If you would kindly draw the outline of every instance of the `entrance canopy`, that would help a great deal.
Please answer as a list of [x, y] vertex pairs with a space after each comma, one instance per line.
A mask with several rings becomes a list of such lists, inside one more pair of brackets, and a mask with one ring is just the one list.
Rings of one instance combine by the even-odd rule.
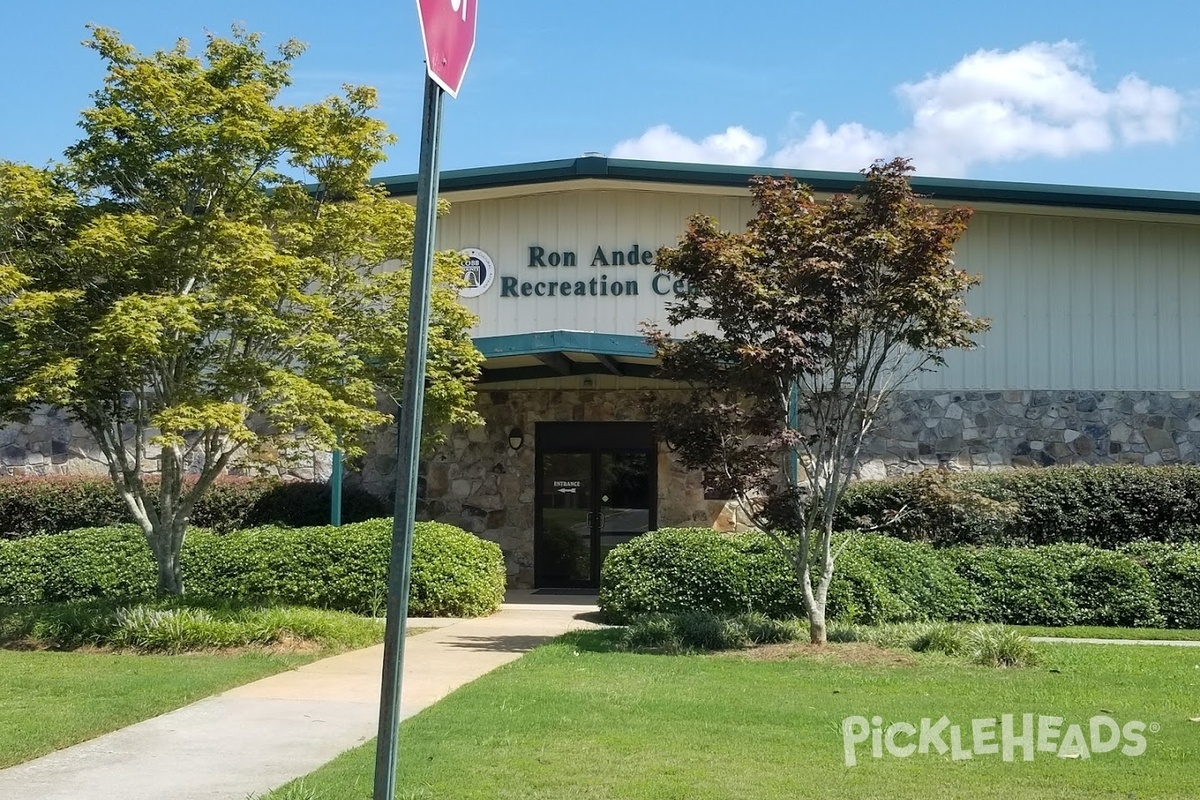
[[474, 343], [485, 358], [480, 384], [582, 375], [609, 375], [635, 377], [653, 377], [659, 363], [652, 348], [641, 336], [560, 330], [474, 338]]

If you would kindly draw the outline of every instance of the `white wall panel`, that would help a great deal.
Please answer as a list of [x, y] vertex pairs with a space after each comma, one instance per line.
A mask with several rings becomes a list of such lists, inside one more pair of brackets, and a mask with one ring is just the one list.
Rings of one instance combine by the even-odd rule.
[[[641, 250], [676, 244], [691, 213], [710, 213], [732, 228], [741, 228], [751, 214], [749, 198], [605, 190], [557, 192], [506, 199], [458, 202], [439, 224], [439, 248], [480, 247], [491, 256], [498, 270], [494, 286], [481, 297], [464, 299], [464, 303], [481, 318], [474, 334], [482, 336], [561, 329], [630, 334], [637, 334], [641, 320], [665, 322], [666, 308], [674, 294], [656, 294], [653, 289], [654, 269], [649, 265], [592, 266], [596, 249], [601, 247], [611, 261], [613, 249], [626, 255], [635, 244]], [[589, 292], [585, 297], [506, 296], [504, 278], [518, 284], [542, 282], [584, 282]], [[530, 246], [543, 248], [548, 263], [550, 253], [574, 252], [578, 266], [530, 267]], [[637, 295], [591, 295], [593, 278], [599, 293], [603, 284], [636, 282]], [[661, 280], [660, 288], [669, 286], [671, 281]]]
[[920, 378], [916, 385], [925, 388], [968, 389], [1038, 388], [1055, 389], [1189, 390], [1200, 389], [1200, 369], [1194, 351], [1200, 339], [1200, 227], [1195, 225], [1090, 218], [1083, 210], [1078, 217], [991, 212], [977, 214], [958, 249], [960, 266], [983, 277], [983, 284], [970, 295], [968, 306], [976, 313], [992, 318], [992, 329], [980, 338], [980, 349], [949, 355], [947, 369]]
[[[1200, 341], [1200, 224], [1102, 218], [1089, 212], [1045, 214], [988, 210], [976, 213], [957, 252], [960, 266], [983, 277], [982, 285], [969, 295], [968, 308], [993, 320], [976, 351], [948, 354], [946, 368], [919, 376], [913, 387], [935, 389], [1093, 389], [1200, 390], [1200, 361], [1195, 352]], [[561, 329], [636, 334], [642, 320], [664, 321], [670, 296], [652, 292], [652, 266], [591, 266], [595, 248], [627, 250], [676, 244], [691, 213], [714, 214], [724, 228], [740, 229], [753, 212], [748, 196], [638, 191], [574, 189], [512, 198], [463, 201], [456, 204], [439, 226], [440, 247], [480, 247], [491, 255], [499, 272], [494, 286], [481, 297], [463, 301], [481, 318], [475, 334], [482, 336]], [[587, 282], [602, 275], [610, 281], [637, 281], [637, 296], [504, 297], [503, 280]], [[577, 267], [529, 268], [529, 246], [576, 253]]]

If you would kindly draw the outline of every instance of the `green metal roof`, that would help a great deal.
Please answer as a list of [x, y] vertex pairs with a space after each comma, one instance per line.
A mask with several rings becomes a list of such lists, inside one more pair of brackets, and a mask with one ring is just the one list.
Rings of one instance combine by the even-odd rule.
[[[440, 175], [440, 191], [449, 192], [547, 184], [587, 179], [602, 179], [671, 184], [683, 186], [747, 187], [750, 178], [757, 175], [792, 176], [818, 192], [841, 193], [850, 191], [863, 181], [859, 173], [832, 172], [612, 159], [595, 155], [572, 159], [448, 171]], [[981, 202], [1200, 215], [1200, 193], [920, 177], [912, 178], [913, 189], [934, 199], [958, 202]], [[373, 183], [384, 185], [392, 196], [416, 195], [417, 175], [376, 178]]]
[[[485, 359], [479, 383], [483, 384], [559, 377], [607, 374], [630, 377], [653, 377], [657, 370], [655, 364], [646, 362], [656, 356], [655, 351], [642, 336], [562, 330], [516, 334], [475, 337], [474, 343]], [[535, 363], [513, 366], [513, 359], [531, 360]], [[626, 359], [638, 359], [631, 363]]]
[[654, 358], [655, 351], [643, 336], [575, 331], [558, 330], [550, 331], [480, 337], [474, 337], [474, 344], [486, 359], [522, 355], [536, 355], [549, 352], [574, 352], [633, 358]]

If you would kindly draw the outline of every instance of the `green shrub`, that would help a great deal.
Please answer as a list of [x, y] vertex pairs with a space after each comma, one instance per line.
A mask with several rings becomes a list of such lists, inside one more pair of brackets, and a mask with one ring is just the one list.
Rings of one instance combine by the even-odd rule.
[[[196, 600], [262, 602], [373, 613], [381, 610], [386, 590], [392, 523], [386, 518], [340, 527], [294, 528], [264, 527], [220, 535], [202, 530], [190, 531], [182, 555], [185, 591]], [[0, 543], [0, 604], [35, 604], [84, 599], [128, 600], [151, 597], [155, 584], [155, 567], [139, 530], [129, 527], [80, 530], [68, 536], [41, 536]], [[417, 523], [414, 538], [409, 612], [414, 616], [477, 616], [493, 612], [504, 598], [505, 570], [500, 547], [454, 527], [436, 523]]]
[[880, 570], [873, 562], [860, 551], [848, 549], [836, 559], [834, 572], [827, 596], [826, 614], [828, 620], [851, 624], [873, 625], [905, 618], [910, 610], [896, 597], [888, 591]]
[[[19, 538], [40, 533], [55, 533], [92, 527], [119, 525], [130, 521], [129, 511], [106, 477], [57, 477], [0, 478], [0, 538]], [[326, 483], [298, 482], [284, 483], [277, 479], [256, 479], [227, 477], [216, 481], [197, 502], [192, 515], [192, 524], [221, 533], [270, 523], [297, 527], [323, 524], [329, 520], [330, 488]], [[390, 511], [384, 502], [360, 488], [348, 486], [343, 489], [343, 522], [356, 522], [388, 515]]]
[[[381, 519], [334, 528], [330, 526], [294, 529], [271, 527], [236, 532], [222, 536], [201, 536], [190, 539], [184, 555], [185, 586], [196, 597], [251, 599], [368, 613], [381, 611], [386, 592], [392, 521]], [[411, 616], [478, 616], [492, 613], [503, 600], [505, 569], [500, 547], [452, 526], [438, 523], [421, 522], [415, 525], [409, 607]]]
[[1135, 627], [1156, 627], [1164, 624], [1150, 576], [1145, 568], [1123, 553], [1092, 548], [1081, 545], [1055, 545], [1037, 549], [1047, 559], [1063, 561], [1068, 567], [1067, 583], [1070, 598], [1077, 609], [1072, 625]]
[[[1200, 626], [1200, 546], [1148, 545], [1130, 555], [1078, 545], [1055, 545], [1033, 548], [973, 547], [935, 548], [925, 543], [905, 542], [883, 534], [859, 534], [835, 536], [836, 564], [827, 599], [827, 620], [848, 625], [881, 625], [942, 620], [1054, 626], [1081, 625], [1124, 626]], [[605, 565], [599, 603], [608, 620], [619, 623], [641, 614], [704, 611], [727, 618], [753, 611], [774, 619], [804, 617], [801, 590], [778, 546], [762, 534], [722, 535], [706, 529], [666, 529], [645, 535], [613, 550]]]
[[127, 600], [152, 596], [156, 585], [156, 570], [150, 551], [140, 530], [133, 526], [82, 529], [69, 536], [32, 537], [11, 541], [0, 541], [0, 604], [34, 604], [100, 598]]
[[1002, 543], [1017, 517], [1019, 506], [1004, 489], [985, 478], [979, 481], [980, 473], [970, 473], [968, 477], [946, 475], [934, 469], [890, 480], [856, 482], [849, 487], [839, 503], [835, 525], [841, 529], [864, 528], [877, 529], [907, 541], [926, 541], [939, 546], [962, 544], [984, 545]]
[[[192, 522], [220, 533], [263, 525], [281, 525], [291, 527], [320, 526], [328, 523], [331, 509], [331, 488], [328, 483], [303, 481], [283, 482], [272, 479], [225, 479], [216, 483], [197, 505]], [[344, 485], [342, 491], [341, 521], [345, 524], [392, 516], [392, 510], [388, 503], [359, 486]]]
[[1055, 545], [1035, 548], [968, 548], [943, 551], [978, 596], [972, 615], [957, 617], [1009, 624], [1057, 626], [1076, 625], [1129, 626], [1154, 626], [1162, 623], [1150, 575], [1134, 560], [1118, 552], [1100, 550], [1081, 545]]
[[[619, 624], [641, 614], [704, 611], [728, 617], [747, 612], [759, 612], [776, 619], [804, 617], [802, 592], [797, 578], [778, 544], [762, 533], [721, 534], [709, 529], [663, 529], [643, 535], [613, 550], [604, 563], [599, 602], [607, 620]], [[827, 617], [847, 622], [873, 624], [911, 619], [931, 619], [949, 613], [966, 617], [976, 601], [964, 582], [931, 547], [900, 542], [881, 535], [855, 534], [837, 560], [827, 600]], [[834, 545], [838, 549], [844, 540], [840, 535]]]
[[[968, 619], [976, 618], [979, 599], [968, 583], [938, 551], [925, 543], [906, 543], [883, 534], [852, 534], [836, 564], [831, 587], [831, 617], [848, 622], [871, 624], [908, 621]], [[845, 594], [840, 587], [843, 583], [854, 586]]]
[[1022, 625], [1039, 625], [1062, 626], [1072, 624], [1079, 610], [1072, 598], [1069, 583], [1070, 567], [1065, 559], [1055, 559], [1036, 549], [991, 547], [987, 548], [964, 548], [945, 551], [960, 576], [973, 587], [978, 596], [978, 618], [983, 621]]
[[1159, 610], [1168, 628], [1200, 629], [1200, 546], [1192, 545], [1171, 546], [1153, 543], [1139, 543], [1126, 548], [1126, 553], [1147, 571]]
[[107, 478], [59, 477], [7, 477], [0, 480], [0, 537], [17, 538], [43, 532], [54, 533], [97, 526], [113, 525], [129, 521], [127, 508]]
[[[422, 533], [414, 539], [412, 573], [412, 587], [410, 593], [410, 616], [482, 616], [494, 612], [503, 601], [506, 579], [504, 558], [499, 546], [448, 524], [429, 522], [416, 523]], [[392, 524], [387, 520], [389, 532]]]
[[802, 602], [793, 573], [778, 549], [761, 533], [722, 535], [710, 529], [688, 528], [664, 528], [638, 537], [614, 549], [605, 560], [602, 571], [599, 604], [608, 622], [621, 623], [643, 614], [703, 611], [726, 616], [748, 611], [760, 611], [772, 616], [793, 617], [802, 612]]
[[839, 505], [839, 527], [879, 526], [882, 531], [906, 540], [928, 541], [937, 545], [992, 544], [1027, 546], [1062, 543], [1086, 544], [1108, 550], [1137, 541], [1200, 541], [1200, 465], [1150, 467], [1128, 466], [1038, 468], [1005, 471], [959, 473], [945, 476], [930, 472], [883, 481], [863, 481], [850, 486]]

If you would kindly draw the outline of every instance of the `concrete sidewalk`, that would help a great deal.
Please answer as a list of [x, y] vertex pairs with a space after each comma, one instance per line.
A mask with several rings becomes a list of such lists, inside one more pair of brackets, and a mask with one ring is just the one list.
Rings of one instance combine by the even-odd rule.
[[1200, 647], [1200, 641], [1192, 640], [1168, 640], [1128, 639], [1082, 638], [1058, 637], [1048, 637], [1035, 636], [1029, 637], [1030, 641], [1038, 643], [1068, 644], [1072, 643], [1079, 644], [1092, 644], [1138, 646], [1163, 646], [1186, 647]]
[[[382, 659], [382, 645], [326, 659], [240, 687], [157, 717], [0, 772], [0, 800], [244, 800], [248, 795], [266, 792], [311, 771], [376, 735]], [[410, 621], [410, 627], [442, 626], [407, 639], [401, 715], [408, 718], [466, 683], [567, 631], [593, 625], [586, 618], [596, 611], [593, 598], [533, 596], [515, 592], [495, 616], [474, 620]]]

